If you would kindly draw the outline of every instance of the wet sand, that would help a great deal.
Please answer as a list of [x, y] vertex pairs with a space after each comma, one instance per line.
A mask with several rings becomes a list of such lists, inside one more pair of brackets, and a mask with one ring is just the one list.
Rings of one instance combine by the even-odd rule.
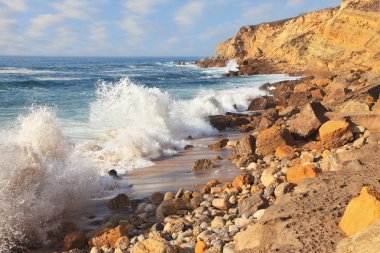
[[[225, 149], [221, 151], [208, 151], [207, 146], [223, 138], [227, 138], [231, 140], [237, 139], [241, 137], [241, 133], [235, 132], [227, 132], [217, 136], [195, 139], [190, 141], [194, 148], [190, 150], [179, 151], [177, 155], [170, 157], [154, 161], [155, 165], [150, 167], [137, 169], [128, 173], [119, 180], [115, 180], [116, 187], [112, 195], [114, 196], [119, 193], [125, 193], [132, 199], [140, 199], [147, 198], [154, 192], [163, 192], [171, 191], [175, 193], [178, 189], [183, 188], [186, 190], [194, 190], [197, 185], [201, 185], [212, 179], [217, 179], [221, 181], [225, 181], [233, 178], [241, 172], [228, 159], [230, 151]], [[105, 218], [115, 214], [124, 215], [131, 211], [125, 210], [112, 211], [107, 208], [106, 204], [109, 198], [97, 198], [70, 206], [64, 214], [64, 220], [73, 222], [81, 229], [86, 232], [92, 231], [98, 227]], [[223, 159], [218, 162], [214, 162], [216, 166], [214, 169], [197, 173], [192, 172], [192, 167], [195, 160], [205, 158], [210, 159], [218, 155]]]

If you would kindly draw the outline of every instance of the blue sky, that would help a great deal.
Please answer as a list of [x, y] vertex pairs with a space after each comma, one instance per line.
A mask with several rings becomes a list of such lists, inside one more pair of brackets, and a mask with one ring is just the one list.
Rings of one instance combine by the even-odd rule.
[[241, 26], [255, 24], [267, 21], [273, 21], [294, 16], [302, 13], [339, 5], [340, 0], [0, 0], [0, 55], [39, 55], [86, 56], [202, 56], [213, 55], [216, 44], [234, 35]]

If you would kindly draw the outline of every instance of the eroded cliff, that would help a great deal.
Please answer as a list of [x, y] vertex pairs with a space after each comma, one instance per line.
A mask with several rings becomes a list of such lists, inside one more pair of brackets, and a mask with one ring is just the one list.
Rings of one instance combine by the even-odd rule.
[[218, 45], [216, 52], [217, 56], [221, 58], [244, 60], [256, 60], [268, 62], [277, 68], [287, 72], [318, 71], [342, 71], [360, 68], [368, 70], [375, 74], [380, 74], [380, 0], [344, 0], [340, 7], [313, 12], [290, 19], [271, 23], [264, 23], [259, 25], [242, 27], [236, 36]]

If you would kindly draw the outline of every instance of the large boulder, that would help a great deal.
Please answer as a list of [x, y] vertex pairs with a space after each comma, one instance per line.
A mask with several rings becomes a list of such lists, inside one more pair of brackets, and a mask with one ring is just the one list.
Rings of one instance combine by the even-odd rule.
[[317, 102], [311, 102], [304, 107], [299, 114], [295, 115], [289, 122], [289, 126], [290, 126], [289, 130], [297, 136], [303, 138], [309, 137], [317, 132], [319, 128], [323, 123], [327, 121], [325, 114], [327, 110], [321, 103]]
[[379, 253], [380, 237], [380, 221], [379, 221], [352, 236], [342, 240], [338, 244], [336, 249], [336, 253]]
[[247, 156], [255, 154], [255, 148], [256, 140], [254, 136], [250, 135], [245, 135], [247, 136], [242, 137], [239, 141], [235, 147], [234, 152], [235, 155], [242, 156]]
[[248, 110], [251, 111], [255, 111], [266, 110], [266, 109], [274, 107], [273, 104], [273, 98], [271, 97], [258, 97], [252, 100], [251, 101], [248, 107]]
[[238, 204], [238, 210], [240, 215], [246, 215], [247, 217], [251, 216], [257, 211], [260, 209], [266, 208], [267, 206], [267, 201], [262, 197], [260, 193], [256, 193], [246, 198], [239, 201]]
[[151, 233], [148, 239], [142, 241], [137, 243], [133, 246], [132, 251], [134, 253], [176, 253], [177, 251], [175, 247], [168, 242], [157, 233]]
[[350, 115], [350, 119], [354, 124], [363, 126], [367, 129], [372, 132], [380, 132], [380, 113], [364, 113], [360, 114], [356, 114]]
[[215, 166], [211, 161], [210, 159], [198, 159], [193, 165], [192, 171], [196, 172], [199, 171], [208, 170], [214, 168]]
[[314, 178], [318, 177], [318, 172], [317, 167], [313, 164], [306, 164], [308, 165], [300, 166], [296, 166], [289, 168], [286, 172], [287, 181], [293, 184], [298, 185], [303, 179], [308, 178]]
[[336, 148], [344, 145], [353, 139], [353, 135], [347, 122], [342, 120], [330, 120], [325, 123], [320, 127], [319, 132], [320, 137], [323, 144], [326, 148]]
[[370, 110], [369, 106], [365, 103], [357, 101], [349, 101], [342, 105], [341, 107], [339, 111], [339, 112], [344, 113], [352, 113], [365, 112], [369, 112]]
[[125, 194], [118, 194], [117, 196], [109, 200], [108, 204], [107, 202], [107, 207], [110, 209], [119, 209], [127, 207], [130, 205], [130, 201], [127, 195]]
[[208, 150], [214, 151], [218, 151], [225, 147], [227, 144], [229, 140], [227, 139], [223, 139], [219, 141], [218, 141], [215, 143], [208, 146]]
[[286, 128], [282, 128], [276, 125], [268, 129], [260, 131], [257, 138], [256, 143], [256, 152], [259, 154], [264, 156], [270, 154], [275, 151], [277, 147], [285, 145], [292, 145], [294, 140], [289, 132]]
[[116, 247], [116, 243], [119, 238], [123, 236], [127, 236], [128, 230], [123, 226], [120, 225], [114, 228], [107, 228], [100, 231], [91, 237], [88, 242], [89, 246], [91, 247], [95, 246], [100, 248], [103, 247], [108, 247], [106, 248], [112, 247]]
[[361, 191], [359, 196], [351, 200], [347, 207], [341, 220], [339, 223], [339, 226], [344, 232], [348, 237], [366, 228], [373, 223], [380, 220], [380, 194], [372, 188], [368, 187], [363, 187]]

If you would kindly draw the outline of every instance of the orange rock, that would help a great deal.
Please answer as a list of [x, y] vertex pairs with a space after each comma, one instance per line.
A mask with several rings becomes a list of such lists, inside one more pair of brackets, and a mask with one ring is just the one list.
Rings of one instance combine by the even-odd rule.
[[349, 127], [349, 125], [346, 121], [340, 120], [330, 120], [322, 125], [319, 130], [319, 132], [320, 138], [323, 144], [326, 148], [334, 148], [342, 146], [352, 140], [353, 136], [353, 135]]
[[319, 89], [314, 89], [316, 90], [312, 90], [311, 93], [313, 99], [321, 99], [319, 100], [323, 99], [324, 95], [324, 92]]
[[306, 92], [310, 90], [310, 86], [304, 83], [303, 83], [296, 85], [294, 88], [294, 93], [301, 93]]
[[327, 86], [331, 81], [330, 79], [324, 78], [322, 79], [314, 79], [312, 82], [319, 87], [323, 87], [322, 88]]
[[238, 176], [232, 181], [232, 185], [233, 187], [238, 189], [241, 190], [244, 185], [248, 185], [252, 184], [253, 180], [253, 176], [249, 174], [242, 174]]
[[272, 127], [271, 128], [260, 131], [259, 133], [256, 141], [257, 153], [262, 155], [264, 156], [269, 154], [273, 152], [277, 147], [287, 145], [291, 145], [294, 141], [291, 135], [288, 130], [279, 126], [276, 125]]
[[118, 238], [115, 244], [116, 247], [119, 248], [126, 248], [124, 247], [128, 246], [130, 240], [129, 239], [127, 236], [123, 236], [119, 238]]
[[206, 185], [210, 187], [214, 187], [220, 184], [221, 183], [217, 180], [216, 179], [212, 180], [209, 180]]
[[380, 194], [373, 189], [369, 187], [363, 187], [358, 197], [352, 199], [348, 205], [340, 222], [339, 226], [344, 232], [348, 237], [366, 228], [370, 225], [376, 221], [380, 220]]
[[207, 245], [206, 243], [202, 241], [198, 241], [196, 244], [195, 249], [195, 253], [202, 253], [207, 249]]
[[298, 185], [303, 179], [308, 178], [316, 178], [318, 175], [317, 169], [315, 165], [313, 164], [307, 164], [309, 165], [299, 166], [295, 166], [288, 169], [286, 173], [287, 179], [288, 182]]
[[279, 158], [280, 159], [291, 159], [295, 157], [295, 153], [293, 148], [291, 146], [285, 145], [283, 146], [279, 146], [281, 147], [276, 148], [275, 152], [275, 156]]
[[97, 247], [116, 247], [116, 243], [119, 238], [123, 236], [127, 236], [127, 231], [124, 226], [123, 226], [118, 225], [120, 226], [118, 226], [114, 228], [107, 228], [100, 231], [90, 238], [88, 243], [90, 247], [96, 246]]

